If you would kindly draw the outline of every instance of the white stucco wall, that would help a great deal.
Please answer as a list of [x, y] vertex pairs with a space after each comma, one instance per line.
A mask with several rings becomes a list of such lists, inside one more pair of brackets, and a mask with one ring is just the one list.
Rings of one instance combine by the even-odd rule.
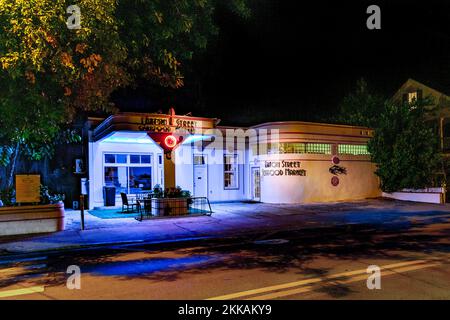
[[176, 148], [174, 153], [175, 155], [176, 166], [175, 167], [175, 184], [180, 187], [184, 190], [189, 190], [192, 195], [193, 191], [193, 151], [190, 144], [188, 145], [181, 145]]
[[207, 167], [207, 189], [209, 200], [213, 202], [224, 201], [234, 201], [247, 199], [246, 186], [247, 166], [244, 165], [245, 159], [240, 159], [245, 156], [239, 153], [240, 161], [238, 176], [239, 174], [238, 188], [234, 189], [224, 189], [224, 173], [223, 160], [224, 150], [220, 149], [215, 149], [213, 155], [208, 151], [203, 152], [197, 148], [186, 145], [182, 145], [177, 148], [175, 153], [176, 168], [175, 172], [176, 178], [176, 185], [180, 186], [182, 189], [189, 190], [194, 196], [194, 186], [193, 188], [194, 173], [193, 156], [202, 154], [206, 157]]
[[347, 174], [338, 175], [339, 183], [336, 187], [331, 184], [332, 174], [328, 171], [332, 164], [330, 155], [298, 154], [285, 154], [276, 156], [267, 155], [259, 157], [261, 170], [264, 166], [266, 160], [282, 160], [301, 161], [300, 169], [306, 170], [306, 176], [265, 176], [261, 173], [261, 201], [268, 203], [299, 203], [324, 202], [361, 199], [380, 196], [379, 183], [378, 179], [374, 173], [375, 167], [365, 156], [340, 156], [341, 161], [339, 165], [347, 169]]

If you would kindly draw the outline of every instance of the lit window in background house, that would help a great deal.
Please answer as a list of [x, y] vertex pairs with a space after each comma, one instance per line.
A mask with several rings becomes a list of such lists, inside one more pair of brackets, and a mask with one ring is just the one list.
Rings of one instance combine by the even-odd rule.
[[416, 91], [408, 93], [408, 103], [414, 103], [412, 102], [417, 101], [418, 97], [418, 93], [419, 92]]

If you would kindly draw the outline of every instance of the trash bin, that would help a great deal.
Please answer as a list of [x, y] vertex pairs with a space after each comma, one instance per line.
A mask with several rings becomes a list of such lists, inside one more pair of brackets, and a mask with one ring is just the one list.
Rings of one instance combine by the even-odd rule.
[[105, 186], [104, 189], [104, 205], [107, 206], [115, 206], [115, 201], [116, 189], [115, 187], [111, 187]]

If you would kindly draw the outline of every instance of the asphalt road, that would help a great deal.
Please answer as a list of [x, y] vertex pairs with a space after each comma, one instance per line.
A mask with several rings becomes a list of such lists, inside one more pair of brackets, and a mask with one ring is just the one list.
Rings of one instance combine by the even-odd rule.
[[[374, 226], [369, 224], [301, 231], [285, 231], [252, 235], [247, 237], [196, 241], [180, 243], [152, 245], [140, 244], [0, 258], [0, 299], [250, 299], [266, 300], [275, 299], [450, 299], [450, 223], [448, 218], [431, 218], [405, 223], [388, 223]], [[368, 289], [367, 284], [368, 277], [367, 268], [373, 264], [381, 268], [381, 289]], [[81, 269], [80, 289], [68, 289], [67, 283], [76, 284], [67, 272], [67, 268], [74, 265]]]

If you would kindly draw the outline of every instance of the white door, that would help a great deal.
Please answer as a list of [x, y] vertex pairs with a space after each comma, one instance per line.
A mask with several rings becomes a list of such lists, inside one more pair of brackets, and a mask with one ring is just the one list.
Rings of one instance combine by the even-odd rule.
[[207, 197], [207, 169], [206, 165], [194, 165], [194, 196], [197, 197]]
[[260, 171], [259, 167], [257, 168], [252, 168], [252, 200], [256, 201], [260, 201]]

